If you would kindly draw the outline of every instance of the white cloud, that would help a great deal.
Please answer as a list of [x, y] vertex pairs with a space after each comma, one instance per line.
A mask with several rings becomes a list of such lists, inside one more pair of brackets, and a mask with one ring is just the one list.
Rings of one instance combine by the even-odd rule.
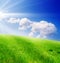
[[34, 33], [32, 31], [31, 33], [30, 31], [29, 36], [34, 37]]
[[[50, 23], [49, 23], [46, 21], [39, 21], [41, 22], [36, 22], [34, 23], [33, 21], [31, 31], [35, 36], [35, 33], [37, 37], [41, 37], [45, 38], [49, 35], [55, 32], [56, 30], [56, 28], [54, 24]], [[29, 33], [29, 35], [30, 35], [30, 34]]]
[[19, 23], [20, 19], [18, 18], [19, 19], [15, 18], [11, 18], [7, 20], [9, 21], [7, 22], [12, 23]]
[[56, 30], [56, 28], [54, 24], [52, 23], [50, 23], [46, 21], [35, 22], [37, 21], [34, 22], [26, 18], [22, 18], [19, 23], [20, 27], [19, 26], [20, 30], [28, 30], [26, 31], [30, 30], [30, 33], [28, 34], [29, 36], [38, 37], [46, 38], [47, 36], [55, 32]]
[[47, 22], [49, 21], [43, 21], [45, 20], [41, 21], [37, 22], [38, 21], [32, 21], [27, 18], [18, 19], [16, 18], [10, 18], [8, 21], [8, 22], [13, 23], [18, 23], [19, 25], [18, 29], [21, 30], [25, 31], [26, 29], [27, 33], [29, 30], [29, 32], [28, 36], [37, 37], [46, 38], [51, 34], [53, 34], [56, 30], [56, 26], [52, 23]]
[[32, 23], [29, 19], [25, 18], [22, 18], [19, 23], [19, 27], [20, 25], [19, 30], [26, 30], [30, 28], [32, 26], [29, 24], [33, 24]]

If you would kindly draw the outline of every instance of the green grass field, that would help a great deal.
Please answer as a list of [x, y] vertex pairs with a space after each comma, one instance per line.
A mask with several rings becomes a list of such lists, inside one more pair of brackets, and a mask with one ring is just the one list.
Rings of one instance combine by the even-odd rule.
[[0, 63], [60, 63], [60, 42], [52, 40], [38, 39], [32, 38], [28, 37], [30, 38], [26, 37], [24, 37], [20, 36], [22, 37], [16, 36], [4, 35], [0, 35]]

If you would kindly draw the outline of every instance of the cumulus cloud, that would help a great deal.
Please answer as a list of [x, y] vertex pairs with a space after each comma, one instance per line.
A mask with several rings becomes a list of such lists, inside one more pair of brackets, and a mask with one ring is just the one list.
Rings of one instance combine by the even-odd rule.
[[22, 18], [19, 23], [19, 27], [20, 25], [19, 30], [26, 30], [30, 28], [32, 23], [29, 19], [25, 18]]
[[53, 34], [56, 30], [56, 26], [52, 23], [47, 22], [49, 21], [45, 21], [43, 20], [38, 22], [36, 21], [32, 21], [27, 18], [18, 19], [14, 18], [12, 18], [7, 22], [14, 23], [18, 23], [19, 25], [18, 29], [21, 30], [25, 31], [26, 29], [27, 33], [29, 30], [28, 36], [37, 37], [46, 38], [51, 34]]
[[36, 34], [36, 37], [41, 37], [45, 38], [49, 35], [55, 32], [56, 30], [56, 28], [54, 24], [50, 23], [49, 23], [46, 21], [41, 21], [39, 22], [33, 22], [32, 25], [31, 31], [29, 35], [29, 36], [33, 36], [31, 35], [35, 36]]

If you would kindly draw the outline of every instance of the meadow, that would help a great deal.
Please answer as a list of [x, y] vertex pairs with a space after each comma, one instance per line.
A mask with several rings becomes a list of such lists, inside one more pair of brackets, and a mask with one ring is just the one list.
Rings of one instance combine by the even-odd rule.
[[41, 39], [28, 37], [20, 36], [5, 35], [0, 35], [0, 63], [60, 63], [60, 41], [53, 40]]

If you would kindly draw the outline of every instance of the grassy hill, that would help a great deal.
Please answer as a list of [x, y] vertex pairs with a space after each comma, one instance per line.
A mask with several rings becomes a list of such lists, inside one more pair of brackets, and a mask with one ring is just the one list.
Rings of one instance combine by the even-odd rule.
[[60, 42], [51, 40], [46, 40], [40, 39], [30, 38], [24, 37], [14, 36], [4, 35], [0, 35], [0, 63], [60, 63]]

